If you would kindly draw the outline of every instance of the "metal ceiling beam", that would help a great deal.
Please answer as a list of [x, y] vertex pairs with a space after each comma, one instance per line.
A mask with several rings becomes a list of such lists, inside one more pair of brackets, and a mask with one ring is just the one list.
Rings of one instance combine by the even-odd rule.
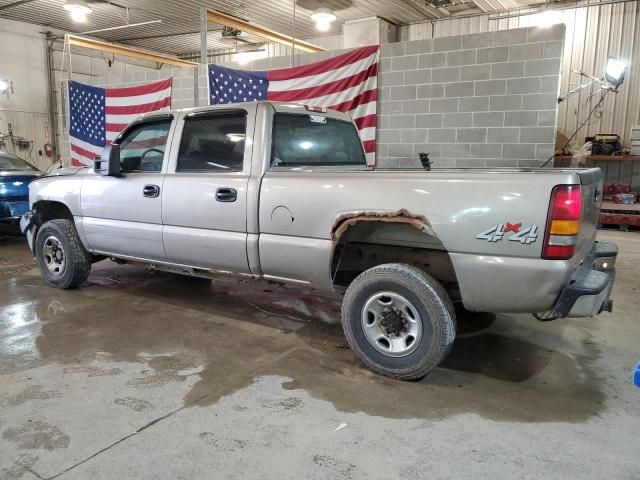
[[85, 48], [131, 57], [164, 64], [169, 64], [181, 67], [193, 67], [198, 65], [197, 63], [181, 59], [167, 55], [143, 50], [135, 48], [91, 39], [67, 34], [66, 38], [69, 44]]
[[322, 47], [292, 37], [266, 28], [215, 10], [207, 9], [207, 18], [208, 22], [215, 23], [229, 27], [264, 38], [279, 43], [307, 52], [314, 52], [327, 51]]
[[435, 19], [440, 18], [443, 16], [439, 10], [431, 5], [427, 5], [423, 3], [418, 3], [413, 0], [402, 0], [404, 4], [410, 7], [415, 11], [424, 16], [428, 19]]
[[24, 4], [32, 2], [36, 0], [20, 0], [4, 5], [0, 6], [0, 11], [19, 6]]

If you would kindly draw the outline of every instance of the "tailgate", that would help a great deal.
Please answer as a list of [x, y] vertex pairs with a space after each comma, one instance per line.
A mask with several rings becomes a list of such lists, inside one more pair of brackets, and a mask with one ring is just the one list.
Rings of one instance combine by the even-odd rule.
[[603, 182], [601, 169], [597, 168], [575, 170], [580, 179], [582, 196], [582, 217], [580, 230], [578, 238], [577, 250], [575, 258], [582, 260], [589, 252], [596, 237], [596, 231], [598, 223], [598, 219], [602, 201]]

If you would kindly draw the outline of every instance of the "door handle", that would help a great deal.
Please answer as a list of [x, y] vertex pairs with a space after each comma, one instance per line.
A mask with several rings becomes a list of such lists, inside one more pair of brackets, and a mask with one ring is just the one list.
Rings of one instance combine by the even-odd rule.
[[237, 199], [237, 190], [232, 188], [218, 188], [216, 191], [216, 200], [220, 202], [235, 202]]
[[154, 198], [159, 196], [160, 192], [160, 187], [157, 185], [145, 185], [143, 188], [143, 196], [145, 197]]

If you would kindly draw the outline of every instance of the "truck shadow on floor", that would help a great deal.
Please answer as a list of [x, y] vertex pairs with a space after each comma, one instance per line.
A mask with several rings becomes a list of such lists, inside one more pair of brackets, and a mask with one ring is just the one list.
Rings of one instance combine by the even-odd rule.
[[[601, 355], [594, 343], [584, 355], [565, 354], [561, 330], [540, 334], [523, 327], [529, 317], [480, 315], [460, 319], [459, 335], [451, 353], [442, 365], [420, 382], [400, 382], [377, 375], [362, 367], [346, 345], [339, 323], [340, 299], [263, 282], [237, 281], [204, 282], [166, 274], [151, 275], [139, 267], [97, 268], [86, 285], [76, 291], [14, 287], [16, 295], [24, 297], [26, 316], [32, 311], [37, 363], [57, 361], [70, 366], [98, 351], [117, 361], [139, 362], [142, 352], [172, 352], [172, 361], [149, 366], [159, 377], [188, 357], [190, 364], [200, 363], [199, 380], [185, 397], [185, 405], [208, 405], [266, 375], [284, 376], [283, 389], [294, 390], [302, 388], [315, 397], [331, 402], [340, 411], [364, 413], [391, 418], [439, 418], [471, 412], [490, 419], [526, 422], [584, 422], [603, 408], [604, 394], [595, 363]], [[257, 366], [248, 360], [263, 357], [273, 359]], [[39, 283], [32, 271], [24, 284]], [[545, 348], [549, 335], [555, 335], [552, 348]], [[180, 382], [173, 369], [168, 377]]]

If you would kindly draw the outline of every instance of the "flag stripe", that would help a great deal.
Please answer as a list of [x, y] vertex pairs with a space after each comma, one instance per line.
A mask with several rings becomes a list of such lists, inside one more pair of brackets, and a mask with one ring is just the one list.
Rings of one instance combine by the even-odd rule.
[[167, 88], [154, 93], [150, 93], [146, 95], [140, 95], [132, 97], [106, 97], [105, 104], [108, 107], [115, 106], [119, 106], [140, 105], [155, 102], [171, 96], [171, 88]]
[[171, 88], [172, 83], [172, 79], [166, 79], [168, 80], [133, 87], [113, 88], [106, 89], [106, 98], [119, 97], [127, 97], [131, 101], [130, 97], [143, 96], [169, 89]]
[[374, 106], [377, 99], [377, 89], [370, 89], [350, 99], [340, 103], [334, 104], [328, 108], [337, 110], [343, 112], [347, 112], [353, 110], [362, 104], [367, 103], [374, 102]]
[[369, 115], [357, 118], [354, 121], [358, 129], [361, 130], [368, 127], [375, 127], [376, 125], [376, 116], [374, 113], [373, 115]]
[[348, 65], [379, 51], [379, 46], [370, 46], [357, 49], [342, 55], [322, 61], [303, 66], [278, 69], [268, 71], [267, 76], [269, 81], [287, 80], [295, 78], [300, 78], [324, 73], [328, 71]]
[[367, 141], [363, 141], [363, 145], [365, 153], [374, 153], [375, 151], [376, 144], [375, 140], [365, 140]]
[[309, 88], [277, 92], [268, 91], [268, 96], [269, 100], [290, 102], [301, 98], [312, 99], [329, 95], [337, 91], [342, 92], [349, 88], [357, 87], [369, 78], [377, 75], [377, 63], [364, 70], [350, 77], [343, 78], [339, 80]]
[[138, 114], [150, 112], [163, 109], [170, 106], [171, 102], [170, 95], [160, 100], [155, 102], [131, 105], [132, 104], [124, 105], [125, 106], [110, 105], [107, 100], [105, 110], [107, 115], [121, 115]]
[[284, 91], [298, 89], [308, 88], [335, 81], [345, 77], [348, 77], [366, 69], [375, 63], [375, 53], [365, 58], [345, 66], [331, 70], [324, 74], [320, 74], [307, 77], [277, 81], [271, 81], [269, 85], [269, 91]]

